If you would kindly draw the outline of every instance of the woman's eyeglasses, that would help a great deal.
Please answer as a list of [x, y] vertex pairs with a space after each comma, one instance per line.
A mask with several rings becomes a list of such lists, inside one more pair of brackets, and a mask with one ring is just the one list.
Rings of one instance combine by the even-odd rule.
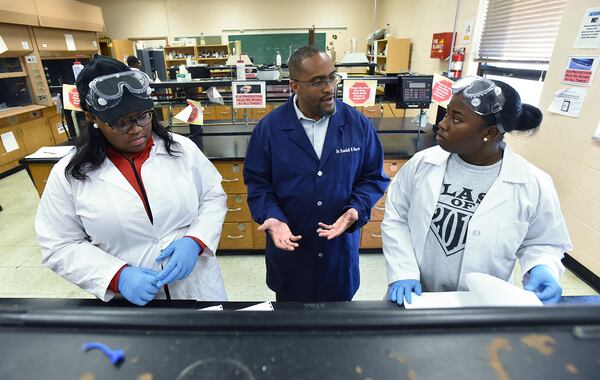
[[137, 125], [142, 127], [146, 127], [152, 120], [153, 112], [149, 110], [144, 112], [136, 117], [131, 119], [120, 120], [116, 122], [106, 123], [115, 133], [120, 134], [127, 134], [133, 127]]

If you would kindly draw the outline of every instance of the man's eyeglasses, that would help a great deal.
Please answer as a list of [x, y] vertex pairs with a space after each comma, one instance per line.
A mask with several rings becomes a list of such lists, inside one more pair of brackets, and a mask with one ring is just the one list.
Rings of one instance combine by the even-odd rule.
[[144, 112], [136, 117], [131, 119], [120, 120], [114, 123], [106, 123], [115, 133], [120, 134], [127, 134], [134, 126], [138, 125], [142, 127], [146, 127], [151, 121], [154, 112], [149, 110]]
[[306, 84], [307, 85], [315, 88], [322, 89], [330, 85], [332, 85], [337, 86], [342, 80], [342, 76], [338, 74], [333, 74], [333, 75], [326, 79], [320, 79], [312, 81], [302, 81], [294, 79], [291, 79], [297, 82]]

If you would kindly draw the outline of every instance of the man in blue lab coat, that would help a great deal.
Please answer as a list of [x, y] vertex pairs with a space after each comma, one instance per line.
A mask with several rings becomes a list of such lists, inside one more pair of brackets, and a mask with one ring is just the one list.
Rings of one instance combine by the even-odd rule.
[[289, 61], [290, 85], [295, 96], [262, 119], [253, 131], [244, 165], [244, 179], [248, 189], [248, 201], [253, 218], [260, 225], [259, 231], [267, 232], [266, 260], [267, 270], [267, 284], [276, 294], [278, 301], [318, 302], [323, 301], [347, 301], [352, 299], [360, 284], [358, 254], [361, 227], [368, 222], [372, 206], [382, 197], [389, 181], [383, 170], [383, 150], [369, 119], [334, 97], [340, 78], [330, 57], [312, 47], [303, 47], [294, 52]]

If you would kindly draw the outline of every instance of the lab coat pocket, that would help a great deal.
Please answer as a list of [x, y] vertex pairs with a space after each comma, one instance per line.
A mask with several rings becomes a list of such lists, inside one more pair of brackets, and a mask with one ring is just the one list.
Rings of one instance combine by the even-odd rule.
[[523, 242], [528, 230], [529, 222], [513, 221], [503, 221], [498, 223], [496, 245], [500, 255], [504, 258], [512, 261], [513, 263], [516, 258], [516, 253]]
[[199, 205], [198, 194], [192, 179], [185, 176], [176, 176], [176, 182], [180, 196], [180, 202], [183, 202], [183, 205], [188, 212], [193, 215], [197, 214]]

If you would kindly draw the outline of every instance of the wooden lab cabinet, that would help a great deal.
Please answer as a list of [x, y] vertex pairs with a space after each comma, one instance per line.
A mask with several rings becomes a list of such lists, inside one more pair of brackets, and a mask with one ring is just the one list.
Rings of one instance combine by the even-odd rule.
[[[89, 52], [98, 51], [98, 46], [96, 33], [92, 32], [79, 31], [63, 29], [40, 28], [34, 27], [33, 30], [38, 49], [43, 56], [42, 52], [52, 52], [59, 51], [63, 52], [68, 51], [87, 51]], [[67, 45], [67, 39], [69, 35], [72, 36], [74, 45]]]
[[6, 46], [6, 51], [1, 53], [0, 56], [4, 57], [9, 56], [21, 56], [32, 51], [34, 49], [26, 26], [9, 24], [0, 24], [0, 34]]
[[[387, 196], [387, 191], [380, 200], [376, 203], [371, 212], [371, 220], [362, 228], [361, 235], [361, 240], [360, 247], [368, 249], [377, 249], [382, 248], [381, 225], [381, 221], [383, 220], [385, 209], [385, 203]], [[384, 172], [392, 179], [397, 174], [399, 170], [406, 161], [404, 160], [384, 159]]]
[[219, 249], [224, 250], [238, 250], [265, 249], [255, 245], [256, 233], [256, 224], [253, 222], [247, 202], [247, 189], [243, 180], [243, 161], [213, 161], [213, 163], [221, 175], [223, 188], [227, 194], [227, 211], [219, 245]]

